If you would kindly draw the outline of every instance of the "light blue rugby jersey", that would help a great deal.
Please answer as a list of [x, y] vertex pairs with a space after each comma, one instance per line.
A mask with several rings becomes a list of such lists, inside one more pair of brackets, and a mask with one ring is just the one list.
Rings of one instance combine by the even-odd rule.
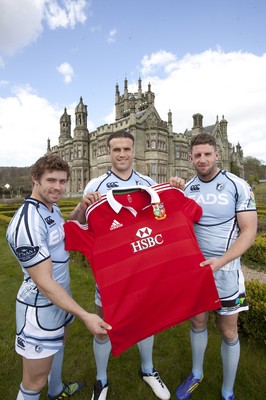
[[64, 222], [59, 207], [54, 203], [52, 212], [42, 203], [32, 198], [27, 198], [15, 214], [8, 227], [6, 237], [10, 247], [22, 268], [24, 275], [24, 281], [19, 290], [17, 297], [18, 301], [30, 305], [39, 306], [43, 306], [51, 303], [37, 288], [27, 272], [27, 268], [36, 266], [50, 257], [52, 258], [53, 276], [56, 281], [70, 293], [69, 287], [70, 281], [68, 260], [69, 262], [69, 254], [64, 247], [64, 235], [63, 224]]
[[[209, 182], [201, 181], [197, 175], [187, 183], [185, 189], [186, 196], [195, 200], [203, 208], [203, 213], [199, 223], [194, 225], [195, 233], [200, 247], [206, 259], [213, 257], [221, 257], [224, 253], [234, 242], [239, 234], [239, 228], [236, 217], [236, 213], [256, 210], [255, 198], [251, 188], [244, 180], [231, 173], [222, 170]], [[240, 257], [227, 264], [221, 269], [228, 270], [235, 270], [240, 268]]]
[[151, 186], [157, 184], [150, 177], [143, 175], [133, 170], [131, 176], [126, 180], [122, 179], [115, 174], [111, 170], [102, 175], [98, 177], [91, 180], [86, 186], [84, 190], [84, 195], [90, 192], [98, 191], [102, 194], [106, 194], [109, 190], [117, 187], [122, 188], [120, 187], [125, 187], [138, 185]]

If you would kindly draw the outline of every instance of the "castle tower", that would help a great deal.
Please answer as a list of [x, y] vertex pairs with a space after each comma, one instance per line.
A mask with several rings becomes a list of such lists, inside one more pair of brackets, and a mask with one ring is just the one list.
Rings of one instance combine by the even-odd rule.
[[204, 132], [203, 123], [203, 115], [202, 115], [199, 113], [193, 115], [193, 121], [192, 136], [194, 136], [200, 133]]
[[67, 110], [65, 107], [64, 112], [60, 119], [60, 128], [59, 145], [63, 145], [65, 141], [71, 139], [71, 116], [67, 114]]
[[80, 101], [75, 110], [75, 119], [76, 125], [74, 129], [73, 146], [72, 179], [71, 185], [72, 187], [72, 192], [81, 194], [85, 186], [89, 179], [89, 164], [90, 160], [89, 155], [89, 141], [87, 125], [87, 105], [84, 105], [82, 97], [80, 97]]

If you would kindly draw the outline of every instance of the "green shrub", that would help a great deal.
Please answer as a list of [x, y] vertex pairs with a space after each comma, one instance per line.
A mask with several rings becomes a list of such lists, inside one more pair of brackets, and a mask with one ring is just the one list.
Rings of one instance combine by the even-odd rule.
[[5, 215], [1, 214], [0, 215], [0, 225], [3, 226], [7, 227], [11, 219], [12, 218]]
[[254, 243], [248, 251], [242, 256], [242, 260], [245, 264], [250, 265], [248, 264], [253, 264], [261, 266], [264, 269], [266, 269], [266, 233], [264, 233], [257, 235], [257, 236]]
[[261, 283], [256, 280], [252, 280], [245, 283], [248, 302], [249, 304], [249, 312], [241, 312], [239, 315], [239, 329], [241, 333], [249, 337], [266, 343], [266, 283]]

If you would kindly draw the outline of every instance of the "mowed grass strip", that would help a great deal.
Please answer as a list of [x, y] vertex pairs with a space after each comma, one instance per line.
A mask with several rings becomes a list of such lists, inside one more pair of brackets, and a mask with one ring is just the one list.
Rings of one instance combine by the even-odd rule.
[[[0, 357], [1, 400], [16, 399], [18, 388], [21, 381], [22, 373], [21, 357], [14, 352], [15, 324], [15, 298], [23, 276], [19, 265], [7, 245], [5, 237], [6, 226], [0, 225], [0, 264], [1, 268], [0, 283], [0, 300], [1, 304], [0, 315], [1, 320], [0, 339], [1, 346]], [[154, 365], [167, 385], [174, 400], [176, 387], [187, 377], [191, 369], [191, 353], [189, 339], [189, 323], [187, 322], [156, 335], [154, 349]], [[92, 347], [93, 338], [81, 321], [77, 320], [70, 327], [68, 340], [65, 351], [63, 377], [64, 381], [85, 380], [86, 388], [80, 393], [76, 395], [74, 399], [81, 400], [90, 399], [96, 372]], [[108, 400], [155, 400], [156, 398], [149, 387], [142, 380], [139, 376], [140, 362], [138, 347], [134, 346], [118, 357], [110, 357], [108, 369], [109, 386]], [[266, 376], [266, 349], [264, 344], [249, 340], [245, 337], [241, 337], [241, 355], [235, 388], [235, 393], [237, 400], [266, 400], [266, 385], [264, 377]], [[221, 339], [212, 316], [209, 326], [209, 341], [206, 353], [204, 367], [205, 379], [191, 398], [195, 400], [220, 400], [220, 390], [222, 382], [222, 368], [220, 352]], [[75, 299], [90, 312], [94, 312], [94, 280], [90, 268], [78, 257], [73, 257], [70, 264], [72, 293]], [[46, 399], [46, 389], [41, 396], [41, 400]]]

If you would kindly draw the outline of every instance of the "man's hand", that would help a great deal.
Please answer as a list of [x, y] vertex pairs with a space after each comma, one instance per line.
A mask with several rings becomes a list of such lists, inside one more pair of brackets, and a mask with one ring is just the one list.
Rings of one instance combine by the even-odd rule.
[[88, 193], [84, 196], [79, 204], [83, 211], [85, 212], [86, 208], [95, 202], [99, 200], [100, 200], [101, 196], [100, 192], [92, 192]]
[[176, 176], [175, 177], [171, 177], [169, 180], [169, 184], [172, 186], [177, 188], [181, 190], [184, 190], [185, 186], [185, 180]]
[[88, 206], [99, 200], [100, 200], [101, 196], [100, 192], [91, 192], [89, 193], [88, 193], [83, 197], [81, 201], [76, 207], [70, 214], [68, 218], [70, 220], [76, 220], [82, 224], [85, 224], [86, 220], [85, 216], [85, 212]]
[[200, 267], [205, 267], [206, 265], [210, 265], [210, 268], [211, 266], [213, 272], [215, 272], [219, 270], [223, 265], [220, 260], [221, 259], [213, 257], [209, 259], [200, 263]]
[[108, 330], [110, 330], [113, 328], [100, 317], [96, 314], [93, 314], [87, 313], [86, 317], [82, 319], [86, 327], [90, 330], [93, 335], [104, 335], [108, 334]]

